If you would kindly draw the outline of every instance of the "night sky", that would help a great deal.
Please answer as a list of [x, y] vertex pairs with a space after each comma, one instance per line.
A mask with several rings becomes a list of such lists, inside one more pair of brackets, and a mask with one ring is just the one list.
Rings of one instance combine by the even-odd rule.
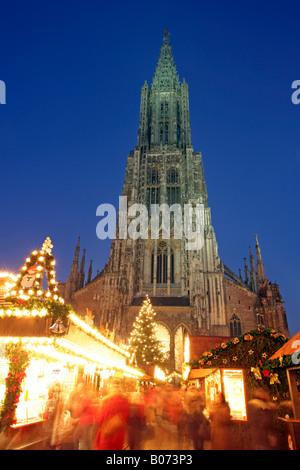
[[93, 276], [104, 267], [109, 255], [110, 241], [101, 241], [96, 236], [96, 209], [102, 202], [117, 205], [123, 184], [127, 155], [136, 146], [141, 88], [145, 80], [151, 85], [160, 50], [164, 28], [168, 27], [180, 81], [185, 78], [189, 86], [193, 150], [202, 152], [212, 220], [222, 261], [237, 273], [249, 256], [249, 245], [254, 249], [257, 232], [268, 279], [279, 284], [285, 304], [291, 335], [300, 330], [299, 300], [300, 283], [299, 258], [299, 227], [300, 106], [292, 103], [292, 83], [300, 78], [299, 2], [195, 1], [59, 1], [19, 1], [1, 2], [0, 79], [6, 83], [6, 104], [0, 106], [1, 205], [0, 270], [17, 272], [33, 249], [39, 249], [47, 236], [51, 238], [57, 263], [57, 278], [66, 282], [73, 259], [77, 238], [81, 236], [81, 249], [86, 248], [86, 275], [89, 262], [93, 258]]

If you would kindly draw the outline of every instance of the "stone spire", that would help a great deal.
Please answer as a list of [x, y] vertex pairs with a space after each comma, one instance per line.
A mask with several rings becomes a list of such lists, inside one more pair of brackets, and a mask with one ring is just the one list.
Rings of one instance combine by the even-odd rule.
[[138, 136], [138, 146], [143, 151], [156, 150], [169, 148], [170, 149], [192, 147], [189, 105], [189, 97], [188, 86], [185, 80], [180, 84], [171, 46], [170, 41], [170, 35], [166, 27], [163, 36], [163, 42], [161, 47], [160, 54], [153, 79], [151, 87], [145, 81], [141, 93], [140, 118]]
[[172, 48], [170, 42], [170, 34], [167, 28], [165, 28], [163, 36], [163, 42], [161, 47], [160, 54], [154, 78], [152, 84], [152, 91], [170, 91], [174, 90], [178, 91], [180, 87], [179, 82], [179, 78], [176, 69]]
[[71, 281], [75, 283], [75, 285], [77, 284], [78, 272], [78, 265], [80, 249], [80, 237], [79, 235], [77, 245], [75, 249], [75, 253], [73, 262], [71, 268], [70, 277]]
[[258, 242], [258, 238], [256, 234], [255, 233], [256, 242], [256, 246], [257, 264], [257, 270], [258, 282], [262, 283], [267, 279], [264, 266], [262, 259], [260, 247]]
[[79, 235], [77, 245], [75, 249], [75, 252], [73, 264], [77, 264], [78, 265], [79, 256], [80, 250], [80, 237]]
[[86, 284], [89, 284], [91, 282], [92, 270], [92, 261], [91, 259], [89, 268], [88, 273], [87, 280]]
[[256, 292], [258, 291], [257, 278], [257, 273], [256, 273], [254, 257], [253, 255], [251, 246], [249, 246], [250, 254], [250, 275], [251, 287], [254, 292]]
[[67, 279], [65, 293], [65, 300], [69, 301], [72, 297], [73, 293], [78, 289], [79, 278], [80, 274], [79, 272], [78, 265], [80, 249], [80, 237], [79, 235], [77, 245], [75, 249], [75, 253], [73, 262], [71, 267], [70, 274], [69, 278]]
[[85, 261], [85, 255], [86, 249], [84, 249], [83, 252], [82, 258], [81, 260], [80, 269], [78, 277], [78, 289], [82, 288], [84, 284], [85, 272], [84, 273]]
[[248, 286], [249, 284], [249, 279], [250, 281], [249, 274], [249, 269], [247, 263], [247, 259], [245, 256], [244, 261], [244, 268], [245, 278], [245, 282]]
[[86, 249], [83, 250], [83, 255], [81, 260], [80, 271], [82, 273], [84, 272], [85, 260], [85, 255]]

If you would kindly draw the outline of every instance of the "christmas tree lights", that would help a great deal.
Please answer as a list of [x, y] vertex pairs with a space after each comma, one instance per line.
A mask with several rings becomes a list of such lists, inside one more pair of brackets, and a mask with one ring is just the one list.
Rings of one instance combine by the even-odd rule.
[[156, 314], [152, 307], [149, 297], [147, 296], [143, 304], [138, 316], [134, 322], [132, 331], [130, 335], [128, 349], [130, 353], [130, 363], [140, 366], [145, 365], [159, 365], [164, 366], [166, 362], [167, 358], [163, 351], [162, 345], [157, 336], [157, 330], [154, 318]]

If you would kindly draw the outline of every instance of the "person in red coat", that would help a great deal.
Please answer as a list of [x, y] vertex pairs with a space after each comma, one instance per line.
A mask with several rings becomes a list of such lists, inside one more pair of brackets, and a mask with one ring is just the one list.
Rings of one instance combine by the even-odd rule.
[[110, 392], [103, 400], [102, 405], [96, 418], [96, 422], [99, 427], [96, 436], [94, 446], [94, 450], [123, 450], [127, 422], [129, 414], [129, 403], [127, 398], [122, 394], [119, 383], [116, 379], [113, 379], [109, 387]]
[[81, 389], [77, 398], [77, 402], [76, 407], [73, 414], [74, 418], [77, 418], [77, 426], [74, 435], [74, 439], [76, 443], [76, 447], [79, 450], [92, 450], [93, 446], [92, 434], [93, 432], [93, 427], [95, 420], [96, 411], [98, 408], [98, 402], [96, 393], [91, 383], [85, 383], [87, 384], [82, 384]]

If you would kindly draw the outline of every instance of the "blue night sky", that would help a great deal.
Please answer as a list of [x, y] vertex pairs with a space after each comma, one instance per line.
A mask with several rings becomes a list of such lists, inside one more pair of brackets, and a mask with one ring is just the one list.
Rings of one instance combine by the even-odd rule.
[[141, 88], [146, 79], [150, 85], [157, 64], [164, 28], [168, 27], [180, 81], [185, 78], [189, 86], [193, 150], [202, 152], [210, 206], [221, 259], [237, 274], [247, 256], [249, 262], [249, 244], [254, 249], [257, 232], [268, 279], [279, 282], [292, 335], [300, 330], [299, 299], [300, 282], [299, 261], [299, 218], [300, 105], [291, 102], [293, 80], [300, 80], [299, 40], [299, 2], [223, 1], [116, 1], [55, 1], [50, 2], [26, 1], [1, 2], [0, 79], [6, 83], [6, 105], [0, 105], [1, 198], [0, 269], [17, 272], [33, 249], [39, 248], [48, 235], [54, 244], [53, 253], [57, 260], [57, 276], [60, 281], [67, 280], [79, 234], [82, 248], [86, 248], [87, 272], [89, 261], [93, 259], [93, 275], [104, 267], [109, 255], [110, 241], [101, 241], [96, 236], [96, 208], [103, 203], [117, 204], [123, 183], [127, 154], [136, 146]]

